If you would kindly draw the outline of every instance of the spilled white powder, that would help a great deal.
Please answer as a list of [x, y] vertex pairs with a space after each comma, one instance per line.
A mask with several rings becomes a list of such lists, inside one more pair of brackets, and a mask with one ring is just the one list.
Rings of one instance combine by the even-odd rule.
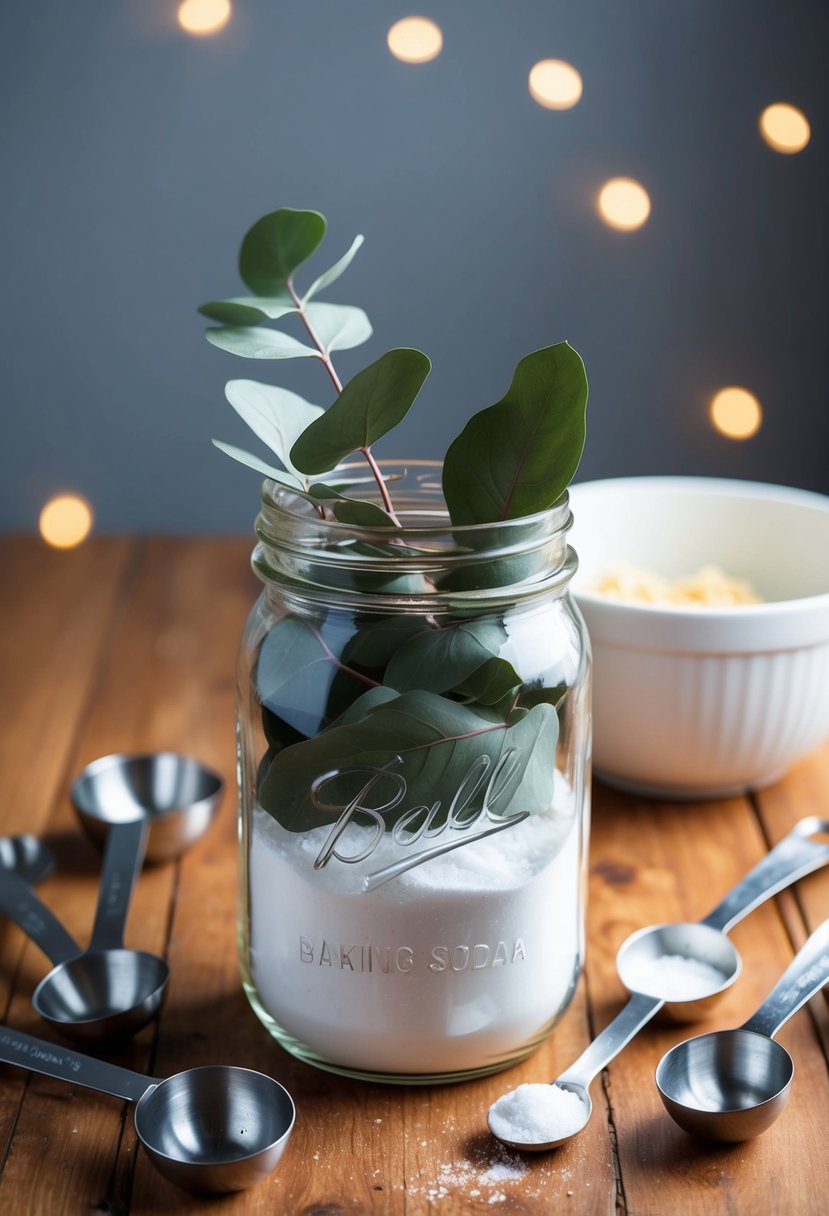
[[472, 1158], [441, 1164], [434, 1180], [421, 1186], [407, 1186], [407, 1195], [426, 1194], [430, 1200], [435, 1201], [452, 1196], [464, 1195], [473, 1198], [486, 1196], [486, 1203], [501, 1203], [507, 1200], [506, 1191], [493, 1189], [504, 1183], [515, 1182], [526, 1178], [530, 1169], [518, 1155], [511, 1153], [502, 1146], [496, 1144], [493, 1155], [489, 1156], [479, 1149], [475, 1151]]
[[489, 1185], [520, 1179], [527, 1173], [527, 1166], [518, 1159], [505, 1158], [492, 1164], [489, 1168], [478, 1176], [478, 1181], [484, 1185]]
[[727, 974], [709, 964], [686, 956], [665, 954], [651, 959], [630, 961], [625, 966], [623, 980], [631, 990], [667, 1000], [689, 1000], [709, 996], [719, 989], [727, 980]]
[[583, 1128], [588, 1116], [587, 1107], [577, 1095], [554, 1084], [527, 1083], [504, 1095], [491, 1106], [489, 1113], [489, 1127], [499, 1138], [515, 1143], [537, 1144], [548, 1143], [571, 1135]]
[[[279, 1027], [333, 1064], [359, 1070], [406, 1074], [455, 1072], [500, 1062], [541, 1037], [572, 994], [581, 960], [581, 922], [579, 906], [580, 833], [573, 795], [557, 774], [552, 808], [417, 866], [366, 893], [361, 880], [425, 846], [402, 849], [386, 834], [366, 859], [350, 865], [334, 858], [317, 870], [313, 865], [329, 837], [328, 827], [301, 834], [288, 833], [260, 807], [252, 815], [249, 871], [251, 971], [258, 1002]], [[351, 857], [371, 848], [375, 830], [350, 823], [337, 848]]]

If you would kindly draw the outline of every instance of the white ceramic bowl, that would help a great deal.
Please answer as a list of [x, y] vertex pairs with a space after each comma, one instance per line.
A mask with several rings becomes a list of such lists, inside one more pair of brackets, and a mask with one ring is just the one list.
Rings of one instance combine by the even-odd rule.
[[[594, 762], [597, 773], [611, 784], [656, 796], [691, 798], [724, 796], [771, 783], [829, 734], [829, 498], [805, 491], [751, 482], [677, 477], [611, 479], [572, 486], [570, 491], [574, 520], [571, 536], [581, 564], [572, 586], [590, 632], [594, 657]], [[672, 577], [715, 563], [731, 575], [748, 578], [766, 603], [729, 608], [682, 608], [620, 603], [591, 592], [598, 579], [621, 560]]]

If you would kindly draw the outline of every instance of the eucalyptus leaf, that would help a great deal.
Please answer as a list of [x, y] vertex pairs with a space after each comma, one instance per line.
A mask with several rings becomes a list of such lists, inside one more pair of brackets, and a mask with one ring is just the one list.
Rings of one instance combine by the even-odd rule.
[[405, 418], [431, 368], [430, 360], [419, 351], [409, 348], [398, 348], [387, 352], [348, 382], [333, 405], [300, 436], [290, 454], [293, 465], [307, 474], [323, 473], [332, 469], [341, 461], [358, 450], [367, 448]]
[[464, 680], [454, 687], [454, 691], [466, 696], [483, 705], [493, 706], [507, 698], [520, 687], [521, 679], [513, 666], [508, 661], [498, 657], [493, 657], [477, 668]]
[[257, 295], [266, 296], [281, 295], [294, 272], [317, 248], [325, 235], [326, 219], [317, 211], [281, 208], [264, 216], [251, 227], [243, 239], [239, 259], [240, 275], [247, 286]]
[[213, 345], [228, 352], [245, 358], [262, 359], [281, 359], [305, 357], [321, 357], [315, 348], [305, 345], [297, 339], [278, 330], [253, 326], [231, 326], [218, 328], [208, 328], [205, 332], [206, 339]]
[[214, 438], [212, 442], [214, 446], [235, 460], [253, 469], [266, 477], [292, 488], [298, 493], [302, 492], [303, 487], [300, 481], [292, 474], [269, 465], [258, 457], [239, 448]]
[[532, 686], [521, 691], [518, 700], [518, 705], [527, 708], [531, 708], [539, 704], [548, 704], [557, 710], [561, 707], [569, 690], [568, 685], [563, 683], [550, 687], [544, 687]]
[[398, 695], [395, 691], [380, 685], [379, 687], [371, 688], [357, 697], [351, 704], [328, 728], [330, 730], [362, 720], [370, 710], [388, 703], [397, 699]]
[[333, 501], [333, 512], [336, 519], [342, 522], [368, 528], [383, 527], [391, 528], [395, 526], [388, 514], [378, 505], [370, 501], [354, 499], [346, 496], [333, 487], [326, 484], [317, 482], [311, 485], [309, 491], [312, 497], [319, 501]]
[[295, 441], [307, 426], [323, 413], [322, 409], [289, 390], [248, 379], [234, 379], [225, 384], [225, 395], [232, 407], [261, 440], [274, 452], [285, 467], [301, 484], [301, 476], [290, 462], [290, 451]]
[[453, 522], [459, 526], [527, 516], [551, 507], [563, 493], [577, 469], [585, 441], [585, 413], [588, 391], [583, 361], [566, 341], [532, 353], [519, 362], [509, 389], [503, 400], [473, 416], [449, 448], [444, 461], [443, 482], [444, 495]]
[[326, 353], [340, 349], [351, 349], [367, 341], [372, 335], [373, 330], [367, 315], [362, 309], [345, 305], [321, 303], [308, 305], [306, 310], [308, 318]]
[[[443, 628], [428, 629], [404, 643], [392, 656], [385, 671], [383, 683], [402, 692], [421, 688], [436, 693], [456, 689], [496, 656], [507, 635], [502, 625], [494, 621], [474, 620]], [[500, 683], [506, 678], [512, 681], [510, 687], [520, 686], [521, 679], [507, 661], [498, 660], [502, 665]], [[502, 692], [491, 698], [495, 702], [502, 696]]]
[[269, 745], [269, 749], [261, 776], [264, 776], [268, 766], [278, 750], [306, 740], [308, 736], [304, 735], [286, 722], [266, 707], [261, 708], [263, 731]]
[[314, 281], [305, 294], [303, 302], [306, 303], [337, 280], [348, 267], [364, 241], [363, 235], [357, 235], [349, 249], [337, 262]]
[[384, 668], [399, 647], [428, 628], [428, 623], [425, 617], [404, 612], [396, 615], [361, 624], [350, 640], [346, 643], [342, 653], [343, 661], [373, 670]]
[[348, 679], [347, 704], [351, 703], [362, 694], [371, 683], [368, 679], [360, 679], [350, 672], [344, 670], [326, 636], [325, 624], [312, 625], [299, 618], [289, 616], [278, 622], [264, 640], [256, 663], [255, 678], [258, 698], [266, 709], [304, 736], [316, 735], [326, 723], [331, 685], [339, 673]]
[[[486, 756], [490, 772], [509, 749], [514, 769], [494, 812], [505, 818], [522, 811], [537, 812], [551, 806], [558, 719], [550, 706], [539, 705], [509, 725], [484, 710], [467, 707], [429, 692], [416, 691], [373, 705], [360, 720], [333, 726], [316, 737], [283, 750], [273, 760], [259, 787], [259, 803], [289, 831], [303, 831], [333, 822], [365, 786], [372, 770], [390, 769], [405, 781], [405, 796], [382, 816], [387, 830], [412, 809], [440, 804], [444, 817], [479, 758]], [[386, 801], [400, 783], [383, 777], [374, 793], [379, 803]], [[312, 789], [325, 779], [318, 800]]]
[[343, 498], [333, 504], [333, 512], [336, 519], [340, 522], [363, 528], [394, 527], [395, 525], [386, 512], [376, 504], [363, 500], [356, 500]]
[[227, 326], [245, 326], [258, 325], [268, 320], [274, 320], [298, 311], [291, 297], [287, 295], [276, 297], [237, 297], [208, 303], [197, 309], [200, 313]]

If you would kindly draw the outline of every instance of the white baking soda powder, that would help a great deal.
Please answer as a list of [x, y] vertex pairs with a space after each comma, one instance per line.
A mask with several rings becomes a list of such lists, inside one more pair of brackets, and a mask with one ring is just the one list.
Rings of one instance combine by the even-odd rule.
[[626, 963], [624, 981], [631, 990], [669, 1000], [681, 1001], [707, 997], [720, 989], [729, 977], [720, 970], [707, 962], [684, 956], [665, 954], [653, 958]]
[[578, 1095], [555, 1084], [527, 1083], [504, 1095], [491, 1106], [488, 1119], [490, 1128], [496, 1136], [513, 1144], [547, 1144], [574, 1134], [584, 1126], [588, 1117], [588, 1108]]
[[[330, 1063], [355, 1070], [402, 1074], [458, 1072], [493, 1065], [530, 1046], [544, 1033], [571, 995], [581, 961], [579, 816], [568, 788], [557, 774], [553, 808], [408, 869], [371, 890], [363, 890], [363, 878], [418, 852], [419, 848], [400, 849], [387, 832], [365, 860], [350, 865], [334, 857], [321, 868], [313, 869], [331, 831], [328, 827], [291, 834], [260, 807], [252, 814], [249, 868], [251, 976], [259, 1002], [280, 1027]], [[375, 830], [351, 823], [339, 849], [353, 857], [371, 846]]]

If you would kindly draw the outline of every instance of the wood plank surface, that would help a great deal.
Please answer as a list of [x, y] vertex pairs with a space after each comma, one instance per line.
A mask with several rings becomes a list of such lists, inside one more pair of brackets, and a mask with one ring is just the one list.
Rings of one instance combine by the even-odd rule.
[[[795, 1057], [797, 1074], [789, 1106], [775, 1126], [756, 1142], [722, 1151], [686, 1138], [664, 1114], [653, 1084], [653, 1068], [666, 1047], [709, 1026], [737, 1025], [752, 1012], [811, 928], [829, 915], [829, 871], [811, 877], [737, 926], [732, 936], [744, 959], [744, 973], [705, 1026], [649, 1026], [592, 1086], [594, 1114], [584, 1134], [553, 1155], [519, 1157], [500, 1150], [485, 1131], [486, 1108], [496, 1096], [524, 1080], [549, 1080], [567, 1066], [623, 1005], [626, 994], [615, 972], [615, 953], [630, 931], [652, 922], [698, 918], [802, 816], [829, 811], [829, 746], [808, 757], [774, 788], [728, 802], [676, 805], [638, 800], [596, 784], [591, 848], [587, 971], [561, 1025], [528, 1062], [495, 1077], [454, 1087], [402, 1088], [350, 1082], [301, 1065], [274, 1044], [246, 1004], [237, 972], [235, 931], [234, 667], [239, 633], [258, 586], [249, 571], [248, 540], [96, 540], [69, 554], [55, 554], [32, 539], [0, 540], [3, 568], [15, 576], [0, 600], [2, 680], [0, 756], [4, 801], [0, 831], [43, 833], [58, 857], [58, 872], [41, 886], [42, 895], [82, 943], [88, 940], [97, 892], [99, 853], [79, 832], [67, 796], [72, 777], [86, 762], [107, 752], [166, 748], [194, 754], [223, 773], [228, 787], [217, 822], [180, 862], [144, 869], [127, 928], [127, 943], [167, 955], [173, 975], [161, 1019], [110, 1059], [160, 1075], [205, 1062], [232, 1062], [267, 1071], [287, 1085], [298, 1103], [297, 1127], [280, 1169], [263, 1186], [208, 1203], [221, 1214], [276, 1213], [307, 1216], [498, 1212], [712, 1216], [755, 1213], [801, 1216], [825, 1211], [829, 1168], [820, 1133], [829, 1122], [829, 1081], [824, 1047], [829, 1038], [829, 1006], [821, 996], [779, 1036]], [[16, 1216], [63, 1216], [70, 1213], [189, 1213], [207, 1206], [162, 1180], [137, 1145], [128, 1107], [118, 1100], [2, 1067], [0, 1073], [0, 1211]], [[31, 1010], [31, 992], [50, 964], [4, 921], [0, 925], [0, 995], [9, 1024], [45, 1038], [55, 1037]]]

